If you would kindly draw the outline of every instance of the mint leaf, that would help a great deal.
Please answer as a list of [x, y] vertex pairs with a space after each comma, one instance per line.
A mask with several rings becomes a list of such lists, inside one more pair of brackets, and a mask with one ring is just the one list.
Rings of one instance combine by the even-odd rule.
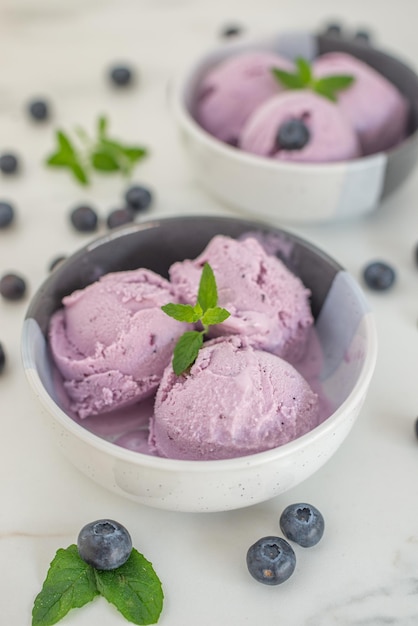
[[334, 91], [345, 89], [351, 85], [354, 81], [354, 77], [350, 75], [334, 75], [330, 76], [326, 76], [316, 80], [315, 82], [315, 86], [319, 86], [318, 85], [326, 87]]
[[146, 156], [147, 156], [148, 152], [145, 148], [137, 147], [125, 147], [124, 146], [123, 151], [125, 155], [130, 161], [134, 163]]
[[106, 599], [116, 607], [125, 618], [134, 624], [139, 625], [155, 624], [158, 620], [163, 606], [163, 593], [161, 583], [150, 562], [133, 547], [131, 554], [126, 563], [117, 569], [106, 571], [94, 570], [98, 590]]
[[295, 60], [296, 72], [292, 73], [276, 68], [272, 68], [272, 74], [283, 86], [289, 89], [309, 89], [333, 101], [337, 101], [336, 92], [348, 88], [355, 80], [353, 76], [349, 75], [332, 75], [317, 79], [313, 76], [311, 64], [305, 59], [300, 57]]
[[272, 68], [272, 73], [275, 78], [284, 86], [291, 89], [303, 89], [306, 85], [301, 78], [298, 73], [296, 74], [292, 73], [276, 68]]
[[46, 164], [52, 167], [59, 167], [68, 168], [79, 182], [84, 185], [88, 185], [88, 176], [78, 153], [73, 144], [66, 134], [59, 129], [56, 133], [56, 137], [58, 148], [55, 152], [46, 159]]
[[99, 592], [97, 588], [93, 568], [81, 559], [76, 545], [72, 545], [65, 549], [59, 549], [51, 563], [41, 591], [35, 599], [32, 614], [32, 626], [50, 626], [56, 623], [62, 618], [73, 608], [79, 608], [91, 601]]
[[312, 71], [310, 63], [305, 59], [300, 57], [295, 60], [296, 66], [298, 70], [298, 75], [301, 81], [305, 85], [309, 85], [312, 79]]
[[62, 166], [64, 167], [68, 166], [68, 157], [65, 155], [59, 152], [57, 152], [49, 157], [46, 161], [48, 165], [55, 166], [60, 167], [58, 166]]
[[89, 184], [89, 180], [85, 170], [81, 164], [76, 162], [71, 164], [70, 163], [69, 167], [77, 181], [83, 185], [87, 185]]
[[207, 309], [203, 315], [201, 319], [203, 325], [206, 326], [213, 325], [221, 323], [227, 319], [231, 315], [226, 309], [219, 307], [212, 307], [214, 308]]
[[193, 306], [186, 304], [180, 304], [168, 303], [160, 308], [168, 315], [178, 321], [185, 322], [193, 323], [197, 322], [200, 318], [199, 312], [195, 310]]
[[199, 285], [197, 301], [204, 312], [208, 309], [216, 306], [218, 298], [216, 282], [212, 268], [208, 263], [204, 263]]
[[346, 89], [351, 86], [354, 81], [354, 77], [350, 75], [333, 75], [331, 76], [326, 76], [315, 80], [313, 86], [314, 91], [334, 101], [337, 101], [336, 92]]
[[71, 141], [63, 131], [57, 130], [56, 136], [59, 146], [60, 152], [77, 161], [77, 154], [75, 149]]
[[118, 171], [120, 167], [116, 159], [110, 153], [103, 151], [95, 151], [91, 156], [91, 161], [94, 168], [99, 171], [105, 172], [109, 172]]
[[187, 331], [178, 340], [174, 349], [172, 365], [174, 373], [178, 376], [188, 369], [193, 364], [196, 359], [203, 342], [203, 332], [195, 331]]

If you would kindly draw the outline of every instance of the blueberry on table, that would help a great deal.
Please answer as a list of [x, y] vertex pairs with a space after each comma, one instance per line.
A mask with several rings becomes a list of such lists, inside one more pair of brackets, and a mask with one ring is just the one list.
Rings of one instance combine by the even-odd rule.
[[0, 373], [4, 370], [6, 362], [6, 357], [3, 346], [0, 342]]
[[126, 562], [130, 555], [132, 550], [132, 543], [130, 535], [124, 526], [113, 520], [103, 519], [89, 523], [82, 528], [78, 536], [77, 542], [77, 546], [80, 557], [91, 566], [99, 570], [110, 570], [118, 568]]
[[144, 186], [134, 185], [127, 190], [125, 194], [125, 200], [129, 208], [134, 211], [137, 212], [147, 209], [150, 205], [152, 201], [152, 194], [150, 190]]
[[28, 105], [28, 113], [34, 120], [39, 121], [44, 121], [48, 119], [50, 114], [48, 102], [44, 100], [38, 99], [36, 100], [32, 100]]
[[13, 222], [15, 214], [14, 208], [11, 204], [6, 202], [0, 201], [0, 229], [9, 226]]
[[317, 544], [323, 536], [324, 530], [324, 519], [318, 508], [306, 503], [292, 504], [285, 508], [280, 517], [280, 528], [287, 538], [292, 541], [303, 547], [311, 547]]
[[85, 205], [81, 205], [72, 210], [70, 214], [70, 218], [71, 222], [75, 229], [81, 232], [92, 232], [96, 230], [98, 225], [98, 216], [96, 212], [92, 207]]
[[296, 557], [293, 549], [287, 541], [281, 537], [267, 536], [260, 539], [249, 548], [247, 554], [247, 565], [249, 573], [259, 582], [268, 585], [277, 585], [283, 583], [293, 574], [296, 564]]
[[278, 149], [289, 150], [300, 150], [307, 144], [310, 138], [310, 133], [305, 123], [299, 119], [292, 119], [283, 123], [279, 129], [276, 138], [276, 146]]
[[19, 162], [17, 156], [11, 153], [3, 153], [0, 157], [0, 170], [2, 173], [7, 175], [16, 173], [19, 166]]
[[234, 37], [239, 35], [242, 34], [243, 30], [242, 26], [241, 26], [237, 24], [231, 24], [224, 26], [221, 30], [220, 37], [225, 38]]
[[355, 33], [354, 38], [354, 40], [362, 43], [369, 44], [371, 39], [371, 36], [368, 30], [359, 30]]
[[107, 225], [109, 229], [113, 229], [131, 222], [134, 220], [134, 215], [132, 211], [128, 208], [123, 208], [119, 209], [116, 209], [110, 212], [107, 218]]
[[364, 281], [369, 288], [378, 291], [383, 291], [392, 287], [396, 278], [395, 270], [388, 263], [381, 261], [375, 261], [370, 263], [364, 268], [363, 273]]
[[14, 301], [22, 299], [26, 292], [26, 283], [24, 279], [20, 276], [14, 273], [7, 273], [1, 277], [0, 282], [0, 294], [5, 299]]
[[338, 23], [332, 23], [328, 24], [324, 32], [328, 35], [336, 36], [340, 36], [342, 33], [342, 28], [340, 24]]
[[109, 75], [111, 81], [115, 86], [122, 87], [127, 86], [131, 84], [133, 80], [133, 71], [130, 67], [126, 66], [116, 66], [111, 69]]

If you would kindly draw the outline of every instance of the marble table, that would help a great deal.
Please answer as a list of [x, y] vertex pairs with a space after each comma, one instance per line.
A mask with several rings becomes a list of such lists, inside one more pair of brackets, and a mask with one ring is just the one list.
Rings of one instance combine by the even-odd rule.
[[[394, 51], [416, 68], [418, 7], [414, 1], [351, 0], [350, 4], [324, 0], [301, 4], [288, 0], [247, 2], [211, 0], [71, 0], [0, 0], [0, 152], [11, 149], [21, 156], [22, 168], [19, 177], [0, 177], [0, 197], [14, 202], [19, 216], [13, 228], [0, 232], [0, 272], [18, 271], [28, 279], [29, 295], [23, 302], [0, 302], [0, 339], [7, 352], [7, 366], [0, 378], [0, 623], [9, 626], [30, 625], [32, 604], [56, 550], [74, 543], [83, 524], [102, 517], [117, 518], [130, 530], [135, 547], [152, 561], [163, 583], [166, 598], [160, 626], [202, 626], [271, 623], [293, 626], [411, 626], [418, 623], [418, 455], [414, 426], [418, 411], [418, 272], [413, 253], [418, 240], [418, 171], [370, 217], [338, 225], [290, 227], [294, 231], [321, 247], [361, 280], [362, 267], [373, 258], [387, 260], [397, 269], [397, 285], [386, 294], [367, 293], [376, 317], [379, 336], [379, 354], [375, 375], [359, 420], [341, 449], [319, 472], [289, 493], [250, 508], [224, 513], [202, 514], [171, 513], [137, 505], [94, 485], [63, 458], [50, 438], [39, 407], [28, 388], [20, 358], [20, 332], [29, 297], [47, 276], [50, 261], [59, 254], [67, 255], [84, 245], [90, 236], [73, 231], [68, 221], [69, 210], [81, 201], [94, 204], [104, 219], [110, 210], [121, 205], [125, 182], [117, 177], [98, 177], [87, 190], [77, 187], [66, 173], [47, 170], [42, 162], [53, 146], [53, 130], [81, 125], [90, 131], [99, 113], [108, 114], [115, 137], [139, 141], [150, 148], [151, 155], [136, 168], [134, 180], [155, 190], [155, 201], [148, 216], [205, 213], [229, 214], [229, 210], [203, 192], [193, 181], [183, 157], [168, 98], [173, 79], [189, 58], [218, 42], [221, 29], [228, 24], [240, 24], [248, 34], [260, 34], [272, 28], [316, 28], [327, 21], [342, 20], [352, 29], [370, 27], [377, 43]], [[248, 546], [258, 537], [279, 532], [278, 517], [286, 504], [302, 500], [313, 502], [324, 514], [327, 530], [321, 543], [309, 550], [298, 550], [297, 570], [285, 585], [272, 588], [257, 584], [246, 571], [245, 556]], [[61, 624], [117, 626], [128, 622], [101, 597], [85, 607], [69, 613]], [[138, 82], [131, 90], [119, 91], [110, 88], [105, 73], [114, 61], [130, 63], [138, 70]], [[43, 125], [32, 124], [24, 111], [28, 99], [38, 95], [48, 97], [53, 105], [53, 120]]]

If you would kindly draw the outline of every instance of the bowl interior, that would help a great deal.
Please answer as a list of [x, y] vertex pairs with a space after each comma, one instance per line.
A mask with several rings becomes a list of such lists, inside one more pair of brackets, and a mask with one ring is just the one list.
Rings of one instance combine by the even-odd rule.
[[[236, 238], [250, 234], [258, 238], [269, 251], [278, 255], [295, 274], [299, 276], [312, 293], [312, 306], [317, 333], [324, 357], [320, 379], [327, 395], [335, 407], [341, 406], [358, 384], [364, 370], [370, 368], [370, 350], [372, 361], [374, 347], [370, 337], [370, 313], [362, 292], [352, 277], [336, 262], [314, 246], [283, 230], [271, 228], [259, 223], [231, 218], [205, 217], [184, 217], [159, 220], [123, 228], [92, 242], [77, 252], [55, 270], [36, 293], [28, 309], [23, 332], [24, 364], [26, 371], [35, 371], [39, 394], [47, 394], [58, 407], [69, 414], [65, 396], [60, 388], [49, 353], [46, 338], [50, 315], [61, 306], [62, 297], [92, 282], [107, 272], [146, 267], [168, 277], [168, 269], [173, 262], [198, 255], [214, 235], [223, 234]], [[132, 429], [132, 423], [138, 416], [128, 408], [115, 433], [110, 426], [110, 419], [96, 416], [82, 421], [83, 426], [110, 441]], [[144, 403], [145, 419], [153, 409], [151, 403]]]

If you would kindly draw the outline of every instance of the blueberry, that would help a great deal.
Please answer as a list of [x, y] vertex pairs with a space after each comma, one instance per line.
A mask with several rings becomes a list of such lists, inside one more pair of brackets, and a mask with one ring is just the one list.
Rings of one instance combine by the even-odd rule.
[[6, 357], [3, 346], [0, 342], [0, 373], [4, 370], [6, 362]]
[[115, 86], [121, 87], [130, 85], [133, 79], [133, 73], [132, 69], [126, 66], [116, 66], [111, 69], [109, 75], [110, 79]]
[[340, 24], [338, 23], [331, 23], [327, 25], [325, 32], [328, 35], [336, 36], [340, 36], [342, 33], [342, 28]]
[[366, 30], [359, 30], [355, 33], [354, 38], [354, 40], [362, 43], [369, 44], [371, 39], [371, 37], [370, 33]]
[[383, 291], [391, 288], [395, 281], [396, 277], [395, 271], [388, 263], [381, 261], [375, 261], [370, 263], [364, 268], [363, 273], [364, 281], [369, 288], [378, 291]]
[[243, 29], [240, 25], [236, 24], [230, 24], [223, 27], [220, 33], [221, 38], [226, 38], [238, 36], [238, 35], [242, 34], [243, 30]]
[[318, 509], [311, 505], [306, 503], [297, 503], [288, 506], [282, 513], [280, 519], [280, 527], [282, 531], [288, 539], [295, 542], [302, 547], [311, 547], [318, 543], [323, 536], [324, 528], [324, 520], [322, 515]]
[[89, 523], [82, 528], [78, 536], [77, 545], [79, 554], [82, 559], [93, 567], [100, 570], [110, 570], [118, 568], [126, 562], [130, 555], [132, 550], [132, 542], [129, 534], [125, 527], [115, 521], [106, 519], [102, 519]]
[[4, 174], [13, 174], [17, 172], [19, 165], [18, 158], [14, 154], [10, 153], [3, 153], [0, 157], [0, 171]]
[[48, 119], [50, 114], [49, 107], [47, 101], [38, 99], [40, 100], [32, 100], [28, 105], [28, 111], [30, 115], [34, 120], [39, 121], [44, 121]]
[[107, 218], [107, 224], [108, 228], [113, 229], [131, 222], [134, 220], [134, 215], [132, 211], [128, 208], [123, 208], [119, 209], [116, 209], [110, 212]]
[[24, 279], [20, 276], [14, 273], [9, 273], [2, 276], [0, 280], [0, 293], [5, 299], [10, 300], [20, 300], [25, 295], [26, 289], [26, 283]]
[[290, 119], [282, 124], [279, 129], [276, 138], [276, 146], [278, 149], [291, 150], [300, 150], [307, 144], [310, 138], [310, 133], [307, 127], [303, 121], [299, 119]]
[[0, 228], [4, 228], [10, 225], [14, 219], [15, 214], [13, 206], [9, 203], [0, 201]]
[[150, 190], [142, 186], [136, 185], [131, 187], [126, 191], [125, 198], [127, 204], [130, 209], [134, 211], [140, 211], [144, 210], [148, 208], [152, 201], [152, 194]]
[[277, 585], [282, 583], [288, 579], [293, 573], [296, 565], [296, 556], [290, 544], [283, 538], [272, 536], [268, 536], [260, 539], [251, 546], [247, 553], [247, 566], [250, 574], [259, 582], [269, 585]]
[[92, 207], [85, 205], [81, 205], [72, 210], [70, 214], [70, 218], [71, 222], [75, 229], [81, 232], [92, 232], [96, 230], [98, 225], [98, 216], [96, 212]]

